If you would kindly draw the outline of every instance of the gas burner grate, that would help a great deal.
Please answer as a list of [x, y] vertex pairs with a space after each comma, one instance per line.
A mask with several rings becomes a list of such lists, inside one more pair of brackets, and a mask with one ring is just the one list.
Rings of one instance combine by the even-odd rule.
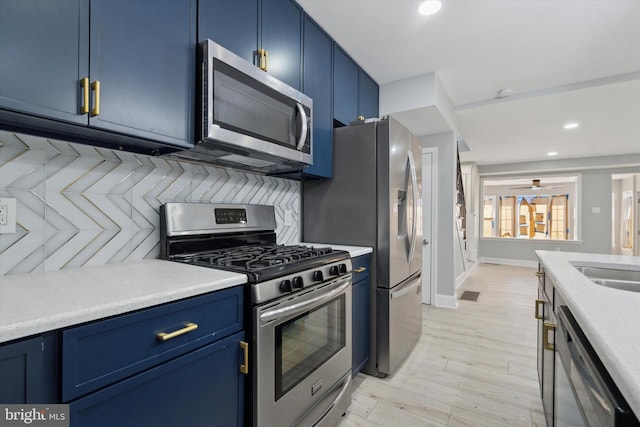
[[236, 267], [244, 269], [247, 271], [259, 271], [259, 270], [280, 265], [291, 264], [302, 261], [325, 256], [333, 252], [332, 248], [328, 247], [317, 248], [301, 245], [263, 245], [261, 246], [244, 246], [226, 249], [209, 251], [210, 252], [193, 255], [190, 262], [194, 264], [215, 267]]

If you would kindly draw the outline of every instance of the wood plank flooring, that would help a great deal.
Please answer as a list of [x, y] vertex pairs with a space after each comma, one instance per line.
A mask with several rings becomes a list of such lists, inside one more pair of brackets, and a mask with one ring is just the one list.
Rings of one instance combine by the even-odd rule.
[[545, 426], [537, 380], [536, 349], [537, 326], [534, 317], [534, 301], [537, 295], [537, 281], [534, 268], [481, 264], [474, 269], [463, 284], [461, 290], [480, 291], [477, 302], [460, 300], [457, 310], [423, 306], [423, 334], [414, 351], [394, 375], [383, 379], [361, 374], [354, 379], [355, 387], [351, 407], [339, 423], [339, 427], [368, 426], [372, 427], [453, 426], [486, 427]]

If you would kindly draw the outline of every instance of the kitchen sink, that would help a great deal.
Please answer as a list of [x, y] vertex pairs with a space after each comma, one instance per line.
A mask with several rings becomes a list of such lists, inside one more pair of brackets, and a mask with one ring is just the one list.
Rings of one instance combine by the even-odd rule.
[[640, 270], [636, 270], [620, 268], [599, 267], [583, 265], [573, 265], [573, 267], [593, 282], [599, 285], [612, 288], [630, 291], [640, 292]]

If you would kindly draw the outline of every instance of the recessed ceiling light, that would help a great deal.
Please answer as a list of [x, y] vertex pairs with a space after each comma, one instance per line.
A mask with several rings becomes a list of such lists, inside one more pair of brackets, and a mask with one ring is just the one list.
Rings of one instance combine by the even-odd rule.
[[558, 153], [554, 151], [552, 152], [548, 152], [547, 155], [550, 156], [556, 156]]
[[564, 129], [574, 129], [578, 127], [579, 127], [579, 123], [573, 122], [572, 123], [568, 123], [563, 126]]
[[438, 12], [441, 8], [442, 4], [440, 0], [426, 0], [420, 4], [418, 9], [418, 13], [425, 16], [432, 15]]

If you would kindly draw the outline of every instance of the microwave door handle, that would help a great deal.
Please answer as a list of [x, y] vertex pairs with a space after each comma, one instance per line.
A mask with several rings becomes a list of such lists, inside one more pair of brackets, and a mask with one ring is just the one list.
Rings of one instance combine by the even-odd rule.
[[297, 150], [301, 151], [306, 141], [306, 137], [308, 129], [307, 122], [308, 118], [306, 113], [303, 107], [300, 103], [297, 103], [296, 106], [298, 113], [302, 120], [302, 127], [299, 136], [297, 144]]

